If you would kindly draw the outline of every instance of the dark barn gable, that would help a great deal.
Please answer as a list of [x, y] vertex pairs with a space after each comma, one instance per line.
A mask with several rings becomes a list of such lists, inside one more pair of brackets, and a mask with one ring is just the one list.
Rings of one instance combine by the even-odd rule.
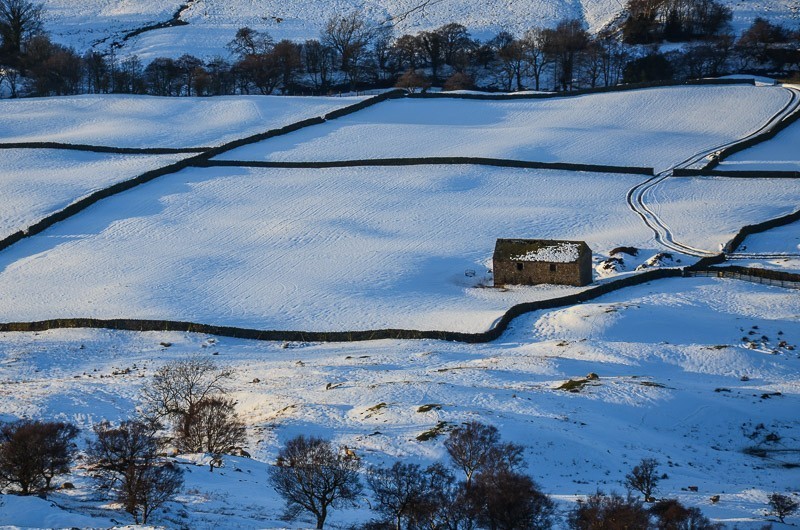
[[507, 284], [520, 285], [553, 284], [579, 286], [587, 285], [592, 282], [592, 273], [591, 250], [584, 241], [570, 241], [523, 239], [497, 239], [493, 260], [494, 286], [502, 286]]

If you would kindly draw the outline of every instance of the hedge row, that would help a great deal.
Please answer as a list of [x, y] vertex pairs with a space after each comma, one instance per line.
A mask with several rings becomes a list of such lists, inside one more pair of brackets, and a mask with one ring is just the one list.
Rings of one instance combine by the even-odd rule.
[[194, 153], [202, 153], [208, 150], [208, 147], [170, 148], [132, 148], [103, 146], [84, 144], [72, 144], [53, 142], [13, 142], [9, 143], [0, 143], [0, 149], [51, 149], [85, 151], [100, 153], [123, 154], [141, 154], [152, 155], [171, 154]]
[[316, 169], [373, 166], [455, 165], [485, 165], [489, 166], [540, 169], [612, 173], [637, 174], [650, 176], [654, 175], [654, 169], [649, 167], [619, 166], [589, 164], [555, 163], [474, 157], [420, 157], [418, 158], [395, 158], [308, 162], [260, 161], [200, 161], [196, 164], [201, 167], [229, 166], [242, 167], [285, 168], [312, 168]]
[[629, 91], [638, 89], [694, 85], [736, 85], [740, 84], [755, 85], [755, 79], [693, 79], [695, 80], [671, 81], [655, 81], [605, 87], [600, 87], [561, 92], [528, 93], [518, 94], [514, 93], [492, 94], [472, 94], [441, 92], [429, 93], [431, 92], [407, 94], [408, 98], [441, 98], [485, 100], [545, 99], [587, 95], [588, 94]]
[[696, 169], [676, 168], [673, 172], [673, 176], [678, 177], [702, 177], [706, 176], [711, 177], [742, 178], [800, 178], [800, 171], [763, 171], [759, 170], [755, 171], [712, 170], [700, 169]]
[[349, 342], [388, 339], [431, 339], [470, 343], [485, 343], [499, 338], [513, 319], [530, 312], [579, 304], [620, 289], [664, 278], [681, 276], [683, 271], [676, 269], [658, 269], [602, 284], [579, 293], [547, 300], [518, 304], [510, 308], [491, 329], [480, 333], [391, 329], [333, 332], [313, 332], [251, 329], [228, 326], [218, 326], [188, 322], [165, 320], [71, 318], [30, 322], [0, 323], [0, 332], [28, 332], [62, 328], [98, 328], [133, 331], [162, 331], [191, 332], [245, 339], [276, 341]]

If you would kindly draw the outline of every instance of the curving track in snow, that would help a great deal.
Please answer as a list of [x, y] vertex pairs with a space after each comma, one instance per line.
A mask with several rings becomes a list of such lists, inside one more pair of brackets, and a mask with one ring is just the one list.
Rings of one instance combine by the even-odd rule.
[[[672, 175], [674, 170], [678, 168], [687, 168], [696, 164], [725, 148], [753, 138], [773, 128], [795, 111], [800, 108], [800, 90], [790, 87], [782, 87], [789, 93], [790, 98], [786, 105], [769, 119], [765, 124], [745, 137], [701, 151], [638, 184], [629, 190], [626, 198], [629, 208], [634, 211], [653, 232], [655, 240], [669, 250], [700, 258], [715, 256], [718, 252], [696, 248], [677, 241], [668, 224], [654, 212], [646, 200], [654, 188]], [[772, 255], [730, 254], [731, 259], [771, 258]], [[783, 254], [779, 257], [788, 257]]]

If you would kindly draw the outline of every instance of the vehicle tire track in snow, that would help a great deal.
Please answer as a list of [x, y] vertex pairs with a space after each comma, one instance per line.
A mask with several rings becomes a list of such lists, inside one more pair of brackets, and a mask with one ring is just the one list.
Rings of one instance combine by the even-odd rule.
[[641, 218], [645, 225], [653, 231], [655, 240], [668, 249], [691, 256], [702, 258], [716, 256], [717, 252], [696, 248], [677, 241], [672, 231], [667, 223], [655, 213], [648, 203], [647, 198], [652, 192], [651, 190], [670, 177], [675, 169], [688, 167], [704, 159], [725, 148], [747, 141], [772, 129], [794, 112], [800, 109], [800, 90], [788, 87], [783, 87], [790, 95], [789, 101], [783, 108], [769, 119], [766, 123], [750, 134], [742, 138], [701, 151], [638, 184], [629, 190], [626, 197], [629, 208], [635, 212]]

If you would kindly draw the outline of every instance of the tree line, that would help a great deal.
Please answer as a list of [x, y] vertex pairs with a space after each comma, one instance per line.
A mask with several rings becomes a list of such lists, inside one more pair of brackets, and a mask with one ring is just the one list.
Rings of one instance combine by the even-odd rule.
[[[528, 473], [523, 446], [503, 441], [496, 427], [473, 421], [452, 428], [443, 444], [448, 458], [424, 467], [416, 463], [400, 461], [366, 467], [354, 450], [315, 436], [298, 436], [287, 439], [267, 473], [267, 481], [285, 502], [285, 517], [292, 520], [306, 513], [320, 530], [333, 510], [366, 500], [376, 517], [353, 530], [501, 530], [550, 530], [558, 520], [571, 530], [620, 530], [634, 528], [642, 530], [716, 530], [724, 527], [710, 522], [697, 508], [687, 507], [675, 499], [655, 499], [659, 482], [665, 478], [654, 459], [643, 459], [622, 480], [628, 495], [598, 492], [578, 501], [574, 508], [563, 514]], [[198, 355], [169, 362], [156, 371], [143, 388], [140, 415], [117, 423], [103, 422], [96, 424], [80, 450], [76, 441], [81, 431], [70, 423], [26, 419], [0, 424], [0, 492], [22, 495], [45, 495], [58, 487], [65, 490], [75, 486], [68, 482], [58, 483], [78, 458], [102, 495], [119, 503], [137, 524], [147, 524], [153, 514], [177, 496], [183, 489], [183, 471], [169, 454], [202, 453], [208, 455], [209, 471], [224, 466], [224, 455], [250, 456], [243, 448], [247, 432], [229, 396], [228, 382], [233, 373]], [[795, 497], [777, 492], [769, 495], [769, 513], [782, 521], [799, 509]]]
[[[317, 38], [299, 42], [284, 40], [275, 42], [267, 32], [247, 27], [240, 28], [228, 45], [229, 55], [204, 60], [189, 54], [176, 58], [160, 57], [145, 64], [135, 55], [120, 56], [114, 46], [105, 52], [90, 50], [83, 54], [52, 41], [42, 27], [42, 7], [27, 0], [0, 0], [0, 81], [11, 95], [56, 95], [86, 93], [126, 93], [171, 96], [197, 96], [235, 94], [324, 94], [361, 89], [397, 86], [419, 91], [433, 85], [451, 90], [468, 89], [515, 91], [530, 89], [565, 91], [624, 83], [717, 76], [730, 72], [778, 73], [787, 77], [800, 71], [800, 32], [757, 18], [738, 39], [730, 30], [731, 10], [716, 0], [628, 0], [623, 20], [592, 36], [580, 20], [564, 19], [551, 28], [533, 26], [519, 36], [503, 30], [487, 41], [473, 38], [466, 27], [453, 22], [432, 30], [395, 36], [391, 27], [374, 23], [357, 11], [331, 16]], [[663, 42], [683, 42], [683, 47], [661, 52]]]

